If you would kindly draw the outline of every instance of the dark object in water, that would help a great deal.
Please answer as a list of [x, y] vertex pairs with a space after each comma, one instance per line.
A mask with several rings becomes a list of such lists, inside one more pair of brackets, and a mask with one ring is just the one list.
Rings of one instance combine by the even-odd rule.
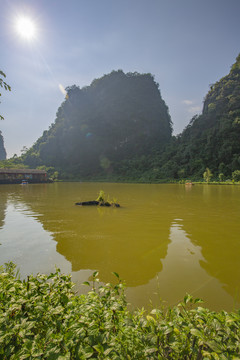
[[85, 206], [89, 205], [93, 205], [97, 206], [95, 205], [110, 207], [110, 206], [115, 207], [120, 207], [120, 205], [116, 203], [112, 203], [100, 201], [93, 200], [93, 201], [78, 202], [74, 204], [76, 205]]
[[97, 201], [88, 201], [84, 202], [80, 202], [74, 204], [76, 205], [80, 205], [82, 206], [89, 205], [99, 205], [99, 202]]

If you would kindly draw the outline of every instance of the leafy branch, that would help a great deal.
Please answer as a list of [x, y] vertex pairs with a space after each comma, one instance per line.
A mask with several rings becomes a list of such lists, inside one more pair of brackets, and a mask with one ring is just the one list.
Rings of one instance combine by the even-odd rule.
[[[9, 85], [2, 79], [5, 78], [6, 78], [6, 76], [4, 72], [0, 70], [0, 87], [4, 88], [7, 91], [11, 91], [11, 89], [10, 85]], [[0, 120], [4, 120], [4, 118], [0, 113]], [[1, 96], [2, 96], [1, 92], [0, 95]]]

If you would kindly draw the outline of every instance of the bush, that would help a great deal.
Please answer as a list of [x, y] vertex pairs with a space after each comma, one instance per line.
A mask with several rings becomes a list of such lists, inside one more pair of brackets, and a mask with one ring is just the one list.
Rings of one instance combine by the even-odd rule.
[[209, 168], [206, 168], [205, 172], [203, 173], [203, 177], [206, 182], [210, 182], [211, 179], [213, 175], [210, 170]]
[[219, 173], [218, 177], [220, 182], [223, 182], [225, 177], [223, 173]]
[[235, 170], [232, 174], [232, 180], [236, 181], [236, 182], [240, 181], [240, 170]]
[[[0, 272], [0, 359], [7, 359], [114, 359], [231, 359], [235, 357], [239, 358], [240, 350], [240, 313], [214, 312], [202, 307], [198, 307], [199, 299], [194, 300], [190, 295], [186, 295], [183, 302], [176, 306], [167, 310], [153, 309], [149, 315], [143, 310], [130, 313], [127, 308], [123, 285], [115, 272], [118, 281], [117, 285], [108, 284], [99, 287], [98, 272], [93, 273], [92, 286], [87, 295], [76, 296], [73, 291], [73, 284], [70, 276], [61, 274], [58, 268], [54, 274], [46, 275], [29, 276], [26, 280], [21, 281], [16, 274], [12, 263], [8, 263]], [[89, 282], [84, 283], [90, 287]]]

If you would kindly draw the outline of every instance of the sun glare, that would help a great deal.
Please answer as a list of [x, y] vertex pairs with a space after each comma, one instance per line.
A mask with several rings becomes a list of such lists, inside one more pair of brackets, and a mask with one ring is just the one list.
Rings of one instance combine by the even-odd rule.
[[16, 28], [19, 35], [26, 40], [32, 40], [35, 36], [36, 32], [36, 28], [34, 22], [30, 19], [26, 17], [22, 17], [18, 19], [16, 24]]

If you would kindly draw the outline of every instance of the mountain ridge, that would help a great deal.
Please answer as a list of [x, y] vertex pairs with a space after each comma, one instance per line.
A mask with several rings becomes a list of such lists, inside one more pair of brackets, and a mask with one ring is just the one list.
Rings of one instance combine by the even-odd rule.
[[202, 113], [193, 117], [182, 133], [176, 136], [172, 136], [172, 123], [166, 103], [162, 98], [159, 86], [155, 81], [153, 74], [125, 73], [121, 70], [114, 71], [95, 80], [88, 86], [81, 88], [75, 85], [66, 88], [67, 94], [66, 98], [59, 108], [54, 122], [35, 143], [32, 147], [21, 156], [18, 160], [14, 159], [14, 164], [21, 162], [30, 167], [47, 167], [58, 172], [61, 179], [97, 179], [151, 182], [157, 182], [166, 179], [180, 180], [190, 178], [194, 180], [202, 178], [206, 168], [210, 169], [215, 179], [231, 177], [233, 172], [240, 169], [240, 53], [229, 73], [211, 86], [204, 99]]
[[65, 177], [69, 172], [75, 176], [92, 176], [105, 173], [113, 170], [113, 164], [122, 160], [130, 159], [134, 156], [141, 156], [147, 153], [152, 153], [154, 149], [161, 149], [171, 139], [172, 131], [172, 124], [167, 105], [162, 98], [158, 85], [151, 74], [129, 73], [125, 74], [122, 70], [118, 70], [93, 81], [90, 86], [81, 89], [75, 85], [67, 88], [67, 97], [58, 109], [55, 122], [50, 127], [24, 155], [24, 162], [30, 166], [48, 165], [56, 167], [59, 171], [63, 171]]

